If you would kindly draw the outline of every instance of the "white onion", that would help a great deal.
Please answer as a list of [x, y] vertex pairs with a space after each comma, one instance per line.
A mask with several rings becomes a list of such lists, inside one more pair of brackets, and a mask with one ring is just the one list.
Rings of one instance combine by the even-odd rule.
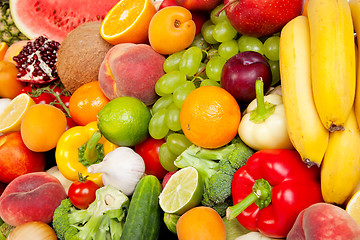
[[43, 222], [39, 221], [31, 221], [33, 222], [28, 222], [15, 227], [10, 233], [7, 238], [7, 240], [22, 240], [27, 239], [46, 240], [57, 240], [57, 237], [55, 231], [47, 224]]

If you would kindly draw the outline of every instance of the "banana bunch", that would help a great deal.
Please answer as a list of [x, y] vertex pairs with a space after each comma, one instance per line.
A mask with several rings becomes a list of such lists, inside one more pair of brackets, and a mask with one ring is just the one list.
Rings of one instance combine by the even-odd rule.
[[360, 67], [356, 65], [356, 48], [354, 38], [354, 28], [360, 32], [360, 0], [330, 0], [310, 0], [307, 7], [307, 16], [299, 16], [290, 21], [281, 31], [280, 42], [280, 68], [283, 97], [289, 136], [295, 148], [300, 154], [304, 162], [309, 166], [316, 165], [321, 167], [321, 184], [324, 201], [341, 205], [348, 197], [356, 186], [360, 179], [360, 132], [359, 128], [360, 118]]

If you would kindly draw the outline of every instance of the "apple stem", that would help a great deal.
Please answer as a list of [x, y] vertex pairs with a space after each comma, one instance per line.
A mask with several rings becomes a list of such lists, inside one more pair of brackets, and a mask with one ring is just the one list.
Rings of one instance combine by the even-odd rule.
[[265, 121], [268, 117], [274, 113], [275, 109], [275, 105], [268, 102], [265, 102], [264, 97], [263, 81], [261, 77], [259, 77], [256, 81], [255, 86], [256, 94], [257, 108], [253, 110], [250, 114], [250, 120], [255, 123], [261, 123]]
[[230, 1], [221, 8], [215, 15], [217, 18], [224, 9], [225, 11], [225, 8], [232, 4], [236, 2], [236, 0], [231, 0], [233, 1]]

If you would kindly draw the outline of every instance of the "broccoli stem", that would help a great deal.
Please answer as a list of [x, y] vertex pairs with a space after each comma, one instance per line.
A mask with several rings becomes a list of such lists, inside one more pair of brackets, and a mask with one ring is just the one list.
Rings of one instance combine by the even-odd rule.
[[103, 238], [95, 238], [95, 237], [100, 229], [100, 224], [101, 226], [103, 219], [104, 221], [104, 217], [101, 213], [101, 215], [97, 214], [93, 214], [90, 218], [89, 221], [82, 227], [77, 229], [82, 230], [78, 232], [77, 237], [82, 240], [93, 239], [97, 240], [98, 239], [105, 239]]
[[264, 179], [260, 179], [256, 180], [251, 193], [245, 198], [241, 201], [235, 205], [228, 208], [226, 212], [226, 216], [227, 220], [232, 220], [253, 203], [254, 203], [261, 209], [267, 207], [271, 202], [271, 185]]

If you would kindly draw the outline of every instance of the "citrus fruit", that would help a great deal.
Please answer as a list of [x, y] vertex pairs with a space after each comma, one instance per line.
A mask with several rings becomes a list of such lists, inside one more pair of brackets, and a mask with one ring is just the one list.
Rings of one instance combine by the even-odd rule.
[[346, 210], [355, 220], [359, 225], [360, 223], [360, 190], [358, 190], [350, 199], [346, 206]]
[[180, 215], [192, 208], [199, 205], [201, 201], [203, 193], [203, 183], [199, 174], [195, 168], [191, 167], [187, 167], [179, 170], [170, 177], [159, 197], [159, 202], [160, 206], [164, 212], [168, 213], [172, 213]]
[[201, 86], [190, 93], [186, 98], [182, 106], [180, 113], [180, 117], [181, 127], [186, 137], [195, 145], [206, 148], [218, 148], [228, 143], [236, 136], [238, 127], [240, 123], [241, 115], [240, 108], [234, 97], [223, 88], [214, 86]]
[[17, 70], [16, 65], [10, 62], [6, 61], [0, 61], [0, 97], [11, 98], [13, 98], [17, 96], [22, 88], [26, 85], [25, 84], [17, 80], [18, 68]]
[[6, 42], [1, 42], [0, 45], [0, 60], [3, 60], [6, 52], [8, 48], [8, 46]]
[[0, 133], [4, 134], [10, 132], [16, 131], [20, 131], [21, 125], [21, 121], [23, 117], [25, 112], [33, 105], [35, 105], [35, 103], [32, 98], [28, 95], [24, 93], [23, 93], [12, 99], [8, 106], [4, 109], [0, 115]]
[[91, 122], [96, 121], [96, 117], [98, 113], [109, 101], [109, 100], [104, 94], [101, 89], [98, 81], [91, 81], [93, 82], [86, 83], [75, 90], [75, 91], [71, 96], [69, 102], [69, 111], [72, 118], [78, 125], [84, 126]]
[[226, 229], [225, 224], [222, 219], [220, 215], [213, 209], [209, 207], [202, 206], [198, 206], [191, 209], [179, 217], [176, 227], [178, 238], [180, 240], [196, 240], [200, 239], [207, 240], [226, 240]]
[[120, 0], [107, 14], [102, 22], [100, 32], [101, 36], [108, 42], [114, 45], [121, 43], [144, 43], [147, 41], [148, 31], [149, 24], [151, 19], [156, 12], [155, 6], [151, 3], [151, 0]]
[[31, 150], [35, 152], [45, 152], [50, 150], [56, 147], [58, 141], [63, 133], [66, 131], [67, 121], [66, 117], [63, 111], [56, 107], [49, 104], [35, 104], [29, 108], [25, 113], [21, 121], [21, 129], [20, 129], [22, 138], [26, 146]]
[[148, 127], [151, 116], [150, 110], [143, 102], [136, 98], [124, 96], [125, 97], [119, 97], [112, 100], [103, 107], [99, 112], [97, 116], [98, 127], [100, 131], [107, 140], [119, 146], [134, 146], [147, 138], [148, 134]]

